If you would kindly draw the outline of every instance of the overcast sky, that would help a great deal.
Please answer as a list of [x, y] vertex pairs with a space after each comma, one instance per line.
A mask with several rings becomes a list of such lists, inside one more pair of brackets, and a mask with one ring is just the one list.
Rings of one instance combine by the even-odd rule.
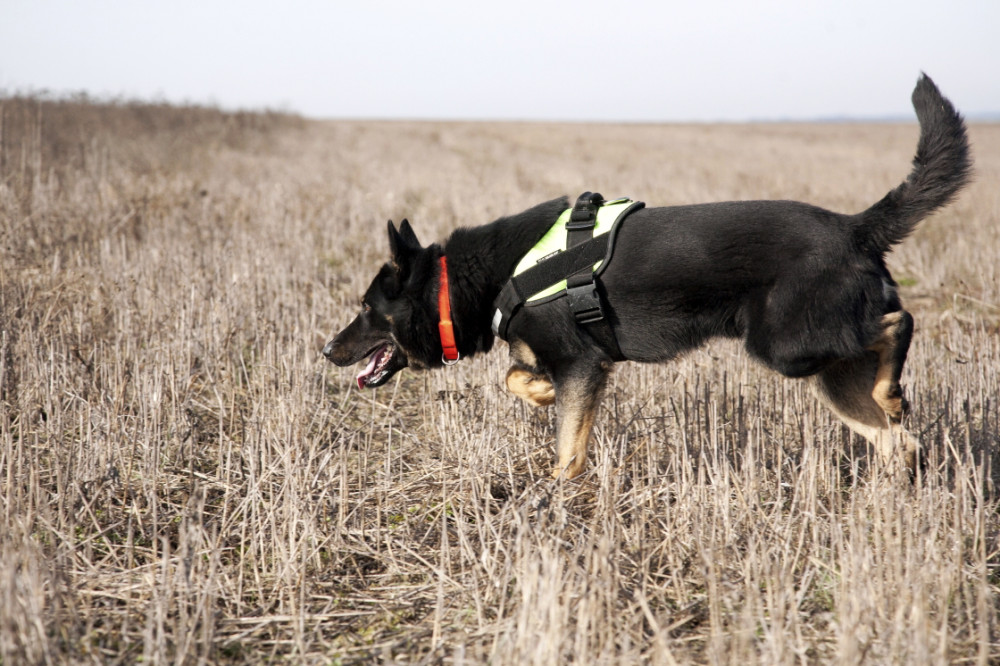
[[0, 0], [0, 88], [10, 92], [42, 90], [217, 104], [227, 108], [278, 108], [316, 117], [652, 121], [912, 117], [908, 96], [920, 71], [926, 71], [966, 115], [1000, 112], [1000, 0], [833, 0], [823, 1], [731, 0], [579, 2], [524, 1], [478, 2], [367, 0], [324, 2], [305, 0], [218, 2], [211, 0], [62, 0]]

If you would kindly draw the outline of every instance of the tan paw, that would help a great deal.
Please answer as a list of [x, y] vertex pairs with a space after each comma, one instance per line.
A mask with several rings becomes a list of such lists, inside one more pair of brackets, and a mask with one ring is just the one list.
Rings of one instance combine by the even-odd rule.
[[546, 377], [532, 373], [524, 369], [515, 367], [509, 370], [506, 379], [506, 385], [509, 390], [523, 400], [536, 407], [548, 406], [555, 402], [555, 391], [553, 385]]

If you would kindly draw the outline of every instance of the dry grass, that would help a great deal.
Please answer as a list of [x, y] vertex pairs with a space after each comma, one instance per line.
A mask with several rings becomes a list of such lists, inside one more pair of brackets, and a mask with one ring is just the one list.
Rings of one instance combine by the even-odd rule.
[[347, 322], [368, 279], [386, 256], [385, 219], [408, 216], [425, 242], [554, 196], [592, 189], [660, 204], [741, 198], [796, 198], [848, 212], [864, 208], [904, 177], [916, 142], [916, 125], [615, 126], [398, 123], [311, 123], [276, 115], [229, 116], [212, 110], [5, 99], [0, 106], [0, 663], [402, 662], [407, 663], [986, 663], [1000, 660], [1000, 519], [997, 496], [1000, 381], [1000, 126], [972, 127], [979, 181], [954, 206], [926, 223], [891, 258], [919, 326], [905, 378], [930, 461], [915, 486], [887, 471], [797, 383], [761, 370], [734, 344], [718, 343], [667, 366], [620, 365], [600, 415], [589, 473], [579, 482], [551, 482], [553, 412], [530, 410], [502, 391], [505, 350], [432, 374], [401, 373], [387, 388], [362, 394], [353, 387], [353, 372], [326, 365], [318, 351], [329, 335]]

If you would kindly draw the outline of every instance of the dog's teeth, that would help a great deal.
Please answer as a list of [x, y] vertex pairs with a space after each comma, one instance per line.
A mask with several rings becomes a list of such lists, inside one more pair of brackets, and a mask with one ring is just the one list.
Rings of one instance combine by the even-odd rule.
[[392, 345], [386, 344], [374, 352], [370, 358], [366, 366], [356, 377], [359, 389], [363, 389], [366, 387], [376, 383], [384, 377], [386, 373], [385, 369], [392, 357], [394, 349]]
[[382, 370], [388, 363], [392, 356], [393, 348], [392, 346], [387, 346], [379, 353], [378, 358], [378, 362], [376, 366], [376, 370]]

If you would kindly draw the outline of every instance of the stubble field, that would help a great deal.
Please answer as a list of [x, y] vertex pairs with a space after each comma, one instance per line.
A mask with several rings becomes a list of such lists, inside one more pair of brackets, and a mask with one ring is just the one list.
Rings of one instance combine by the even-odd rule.
[[408, 217], [425, 244], [556, 196], [593, 190], [662, 205], [733, 199], [788, 198], [854, 213], [875, 202], [907, 174], [917, 138], [917, 124], [631, 125], [337, 122], [159, 106], [0, 99], [0, 663], [388, 663], [607, 664], [991, 663], [1000, 660], [1000, 460], [1000, 125], [970, 126], [977, 180], [955, 204], [925, 222], [889, 259], [917, 327], [904, 380], [912, 408], [908, 427], [924, 441], [928, 464], [916, 484], [885, 467], [815, 400], [805, 382], [785, 380], [755, 365], [735, 343], [718, 342], [665, 366], [619, 365], [599, 415], [587, 474], [574, 482], [552, 482], [554, 411], [530, 409], [502, 390], [507, 346], [437, 373], [402, 372], [383, 389], [360, 393], [352, 369], [334, 368], [319, 353], [326, 340], [353, 317], [363, 290], [388, 253], [384, 222]]

